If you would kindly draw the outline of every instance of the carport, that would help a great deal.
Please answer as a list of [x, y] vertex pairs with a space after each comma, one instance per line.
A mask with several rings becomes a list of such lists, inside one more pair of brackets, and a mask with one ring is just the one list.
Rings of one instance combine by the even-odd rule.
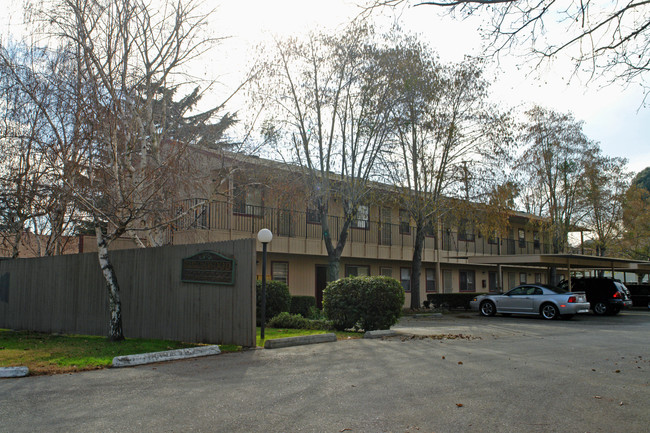
[[[624, 272], [646, 273], [650, 272], [650, 262], [617, 258], [593, 256], [573, 254], [534, 254], [530, 255], [477, 256], [472, 257], [468, 257], [468, 264], [487, 265], [497, 265], [499, 278], [502, 282], [502, 266], [526, 266], [545, 267], [548, 269], [554, 267], [567, 270], [568, 275], [574, 270], [612, 270], [612, 276], [615, 271]], [[569, 289], [571, 289], [571, 282], [569, 278]]]

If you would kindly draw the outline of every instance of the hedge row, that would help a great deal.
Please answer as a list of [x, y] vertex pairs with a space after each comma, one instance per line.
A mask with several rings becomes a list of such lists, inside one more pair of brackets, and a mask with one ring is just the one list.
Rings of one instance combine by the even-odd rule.
[[435, 308], [442, 307], [460, 309], [469, 309], [470, 307], [469, 302], [475, 297], [484, 293], [443, 293], [427, 294], [427, 301], [423, 301], [426, 308]]

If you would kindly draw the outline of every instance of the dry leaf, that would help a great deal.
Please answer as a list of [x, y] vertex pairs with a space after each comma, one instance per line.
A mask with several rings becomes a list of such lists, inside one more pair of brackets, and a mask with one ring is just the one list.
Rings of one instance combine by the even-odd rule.
[[463, 407], [464, 405], [460, 403], [457, 403], [456, 406], [459, 407]]
[[458, 365], [462, 365], [463, 363], [464, 362], [460, 361], [459, 360]]
[[593, 397], [596, 399], [602, 399], [602, 397], [597, 395]]

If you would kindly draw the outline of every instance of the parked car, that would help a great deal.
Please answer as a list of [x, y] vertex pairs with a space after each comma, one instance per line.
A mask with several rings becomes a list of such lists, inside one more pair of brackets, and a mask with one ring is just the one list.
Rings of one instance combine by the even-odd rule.
[[507, 314], [541, 315], [544, 319], [555, 319], [559, 317], [568, 319], [579, 313], [585, 313], [589, 311], [589, 305], [584, 292], [569, 292], [560, 288], [543, 284], [525, 284], [516, 287], [503, 294], [492, 294], [476, 296], [470, 303], [470, 307], [484, 316], [493, 316], [498, 313]]
[[[583, 278], [571, 278], [572, 290], [585, 292], [591, 307], [595, 315], [613, 315], [618, 314], [621, 310], [632, 306], [631, 294], [622, 282], [610, 278], [594, 277], [585, 277]], [[559, 283], [560, 288], [568, 289], [568, 280], [565, 280]]]

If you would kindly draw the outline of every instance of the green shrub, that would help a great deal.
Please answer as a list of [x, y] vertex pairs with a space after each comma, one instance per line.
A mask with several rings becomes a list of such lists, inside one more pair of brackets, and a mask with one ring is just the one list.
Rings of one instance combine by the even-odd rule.
[[350, 277], [341, 279], [328, 283], [326, 288], [323, 292], [323, 308], [326, 318], [331, 320], [335, 329], [341, 331], [345, 329], [354, 328], [357, 324], [361, 316], [362, 303], [361, 300], [361, 278]]
[[366, 277], [364, 281], [362, 296], [364, 307], [363, 313], [360, 319], [362, 328], [366, 331], [381, 329], [388, 329], [397, 322], [401, 314], [405, 299], [404, 291], [400, 282], [395, 279], [381, 276], [382, 277]]
[[405, 296], [402, 286], [397, 280], [387, 277], [351, 277], [342, 279], [329, 283], [323, 294], [323, 303], [326, 317], [333, 322], [333, 326], [338, 330], [360, 327], [366, 331], [381, 329], [389, 329], [400, 317]]
[[[283, 282], [271, 280], [266, 282], [266, 319], [267, 321], [272, 318], [283, 312], [289, 312], [291, 304], [291, 297], [288, 286]], [[262, 285], [261, 281], [257, 281], [256, 290], [257, 294], [256, 298], [257, 302], [257, 321], [258, 327], [261, 323], [261, 311]]]
[[323, 311], [315, 306], [313, 306], [309, 308], [309, 312], [307, 317], [312, 320], [319, 320], [326, 319], [326, 317]]
[[274, 328], [302, 329], [313, 330], [328, 330], [332, 329], [331, 322], [324, 320], [309, 320], [298, 314], [291, 314], [286, 312], [282, 312], [268, 321], [268, 326]]
[[312, 296], [291, 296], [291, 301], [290, 314], [299, 314], [305, 318], [309, 318], [310, 310], [311, 308], [315, 308], [316, 304], [316, 299]]

